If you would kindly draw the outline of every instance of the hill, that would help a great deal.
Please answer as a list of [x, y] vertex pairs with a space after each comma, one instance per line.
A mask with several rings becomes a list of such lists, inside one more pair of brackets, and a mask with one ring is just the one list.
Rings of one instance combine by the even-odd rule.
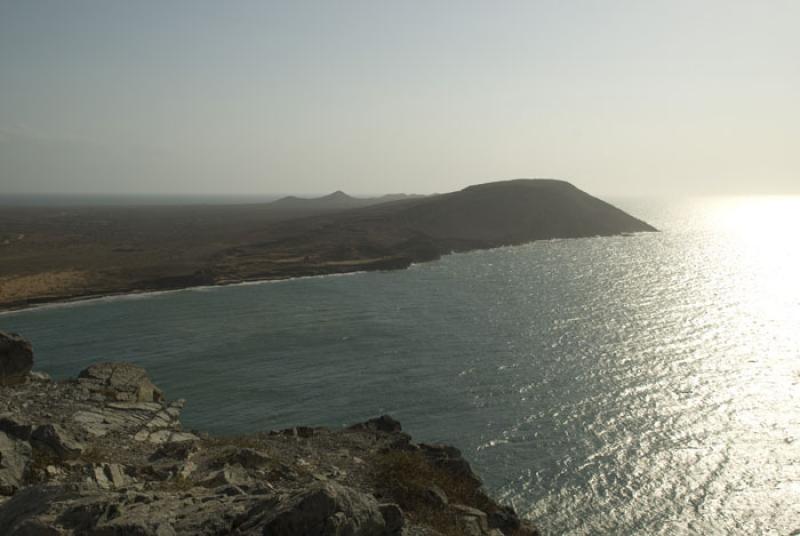
[[415, 195], [399, 194], [391, 194], [379, 197], [363, 198], [353, 197], [339, 190], [325, 196], [314, 198], [305, 198], [294, 196], [287, 196], [265, 205], [269, 210], [286, 211], [322, 212], [360, 208], [393, 201], [424, 197]]

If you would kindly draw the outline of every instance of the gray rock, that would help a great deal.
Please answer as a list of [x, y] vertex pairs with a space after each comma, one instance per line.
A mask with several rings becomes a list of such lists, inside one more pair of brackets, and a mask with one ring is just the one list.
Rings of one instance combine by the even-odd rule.
[[[60, 494], [60, 489], [42, 486], [32, 486], [20, 490], [0, 507], [0, 535], [10, 535], [41, 534], [34, 532], [24, 532], [30, 529], [43, 524], [37, 522], [37, 518], [45, 514], [50, 507], [52, 500]], [[41, 533], [50, 536], [48, 532]]]
[[425, 496], [431, 506], [437, 509], [441, 509], [446, 508], [449, 502], [448, 498], [445, 492], [438, 486], [432, 485], [425, 490]]
[[57, 523], [72, 530], [74, 534], [85, 534], [93, 536], [172, 536], [176, 534], [170, 519], [175, 504], [153, 503], [128, 503], [116, 495], [102, 494], [88, 495], [69, 502], [70, 506], [58, 516]]
[[14, 527], [6, 536], [62, 536], [64, 532], [50, 524], [38, 519], [26, 519]]
[[462, 479], [477, 490], [481, 487], [482, 483], [478, 477], [473, 471], [470, 465], [463, 457], [461, 453], [457, 448], [446, 445], [441, 445], [419, 444], [420, 449], [432, 464], [445, 470], [457, 477]]
[[92, 467], [92, 471], [95, 482], [99, 488], [109, 490], [123, 487], [128, 480], [125, 474], [124, 469], [120, 464], [111, 463], [103, 463]]
[[298, 495], [290, 497], [282, 502], [271, 514], [264, 525], [262, 534], [266, 536], [295, 536], [299, 535], [318, 536], [383, 536], [387, 535], [386, 524], [377, 501], [371, 496], [332, 482], [327, 482]]
[[382, 415], [382, 416], [360, 423], [350, 426], [350, 430], [358, 430], [363, 431], [367, 430], [384, 432], [389, 433], [395, 433], [403, 431], [400, 422], [388, 415]]
[[15, 385], [27, 382], [27, 380], [33, 364], [33, 352], [30, 342], [18, 335], [13, 333], [9, 333], [0, 331], [0, 385]]
[[456, 516], [456, 520], [464, 536], [485, 536], [489, 531], [487, 514], [480, 510], [467, 506], [459, 504], [453, 504], [450, 507], [452, 513]]
[[34, 371], [29, 373], [29, 380], [43, 383], [47, 383], [52, 381], [51, 377], [46, 373], [39, 371]]
[[11, 437], [4, 432], [0, 432], [0, 495], [10, 495], [14, 494], [21, 484], [32, 455], [32, 450], [30, 445], [25, 441]]
[[404, 515], [401, 508], [397, 504], [391, 503], [379, 505], [379, 509], [384, 519], [385, 525], [385, 532], [390, 535], [401, 534], [405, 523]]
[[488, 514], [488, 523], [490, 528], [499, 529], [504, 532], [512, 532], [520, 529], [521, 523], [515, 511], [509, 507], [503, 507], [500, 509]]
[[124, 402], [159, 402], [164, 399], [163, 394], [150, 380], [145, 370], [133, 364], [121, 362], [117, 363], [107, 362], [93, 365], [80, 372], [79, 379], [90, 391], [101, 392], [109, 399]]
[[61, 460], [73, 460], [80, 456], [84, 449], [84, 445], [77, 441], [63, 429], [59, 425], [51, 424], [45, 424], [37, 427], [31, 434], [31, 442], [34, 447], [46, 450]]
[[5, 414], [0, 416], [0, 431], [4, 432], [9, 435], [24, 440], [29, 440], [32, 430], [32, 425], [18, 415]]
[[247, 486], [253, 482], [247, 472], [239, 465], [232, 466], [227, 466], [217, 471], [212, 472], [209, 476], [201, 481], [199, 485], [209, 488], [215, 488], [223, 486]]
[[271, 459], [267, 454], [257, 450], [249, 448], [240, 448], [231, 457], [231, 462], [239, 464], [246, 469], [253, 470], [262, 468], [270, 463]]
[[198, 447], [195, 442], [176, 442], [174, 443], [167, 443], [158, 448], [150, 457], [150, 461], [157, 461], [165, 459], [171, 459], [183, 461], [189, 460], [193, 454], [197, 453]]

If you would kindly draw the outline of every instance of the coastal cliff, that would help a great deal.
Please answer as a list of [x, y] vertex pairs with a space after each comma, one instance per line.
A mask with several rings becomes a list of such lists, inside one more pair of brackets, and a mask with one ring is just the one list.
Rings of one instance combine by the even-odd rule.
[[501, 506], [484, 492], [481, 482], [456, 447], [415, 443], [392, 417], [384, 416], [342, 429], [299, 427], [276, 431], [258, 431], [237, 437], [218, 437], [181, 428], [180, 413], [184, 401], [170, 401], [140, 367], [126, 363], [95, 363], [73, 379], [53, 382], [45, 373], [33, 372], [32, 346], [19, 335], [0, 333], [0, 534], [11, 536], [36, 535], [206, 535], [435, 536], [527, 536], [539, 533], [508, 506]]

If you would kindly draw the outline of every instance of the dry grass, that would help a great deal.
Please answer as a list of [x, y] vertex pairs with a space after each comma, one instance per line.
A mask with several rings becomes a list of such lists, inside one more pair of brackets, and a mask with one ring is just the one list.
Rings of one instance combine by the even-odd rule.
[[84, 462], [93, 464], [108, 463], [112, 461], [114, 452], [113, 450], [93, 445], [87, 448], [81, 453], [80, 458]]
[[13, 302], [19, 300], [46, 295], [63, 294], [85, 287], [88, 275], [83, 271], [66, 270], [60, 271], [43, 272], [36, 274], [7, 277], [0, 279], [0, 302]]
[[241, 435], [239, 436], [213, 436], [204, 440], [204, 445], [206, 448], [223, 447], [228, 447], [249, 448], [263, 451], [267, 450], [264, 441], [259, 439], [257, 435]]
[[159, 482], [157, 486], [157, 490], [164, 492], [185, 492], [197, 486], [197, 482], [190, 478], [178, 475], [173, 478]]
[[432, 504], [427, 491], [434, 485], [442, 489], [447, 495], [450, 502], [462, 504], [483, 510], [492, 510], [494, 506], [479, 489], [471, 479], [432, 465], [421, 452], [389, 451], [378, 455], [375, 461], [375, 483], [379, 491], [395, 500], [409, 517], [417, 523], [429, 526], [447, 536], [460, 536], [462, 532], [457, 523], [455, 517], [446, 510]]

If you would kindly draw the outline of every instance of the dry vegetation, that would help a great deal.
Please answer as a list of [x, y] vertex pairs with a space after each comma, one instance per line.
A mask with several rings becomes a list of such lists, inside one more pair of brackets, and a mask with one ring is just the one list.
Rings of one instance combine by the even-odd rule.
[[373, 461], [375, 469], [375, 486], [382, 493], [396, 501], [407, 515], [417, 523], [429, 526], [447, 536], [461, 536], [461, 529], [452, 513], [432, 503], [429, 497], [429, 491], [433, 485], [443, 489], [451, 503], [462, 504], [488, 512], [495, 510], [496, 506], [481, 490], [472, 479], [435, 466], [420, 451], [401, 451], [391, 450], [379, 454]]

